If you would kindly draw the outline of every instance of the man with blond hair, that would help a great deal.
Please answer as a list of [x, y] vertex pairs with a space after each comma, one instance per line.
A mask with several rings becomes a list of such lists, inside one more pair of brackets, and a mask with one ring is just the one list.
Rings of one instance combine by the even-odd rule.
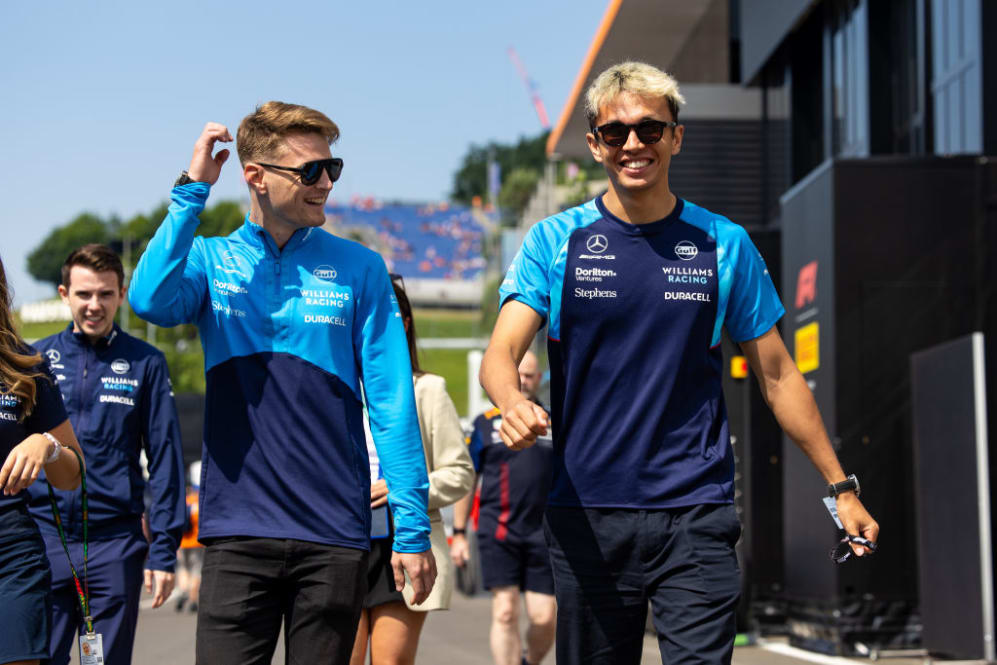
[[673, 78], [649, 64], [629, 62], [611, 67], [596, 78], [586, 93], [589, 151], [608, 173], [608, 191], [596, 199], [543, 220], [531, 228], [500, 290], [501, 310], [481, 367], [481, 383], [504, 415], [500, 436], [511, 449], [530, 447], [550, 427], [546, 414], [520, 391], [516, 365], [541, 325], [547, 320], [554, 430], [554, 470], [545, 523], [558, 603], [557, 662], [632, 665], [640, 662], [647, 604], [650, 599], [662, 660], [667, 663], [730, 663], [740, 579], [734, 548], [741, 529], [733, 506], [734, 464], [722, 390], [721, 329], [741, 346], [780, 425], [833, 487], [838, 513], [858, 556], [867, 553], [878, 536], [878, 526], [857, 498], [857, 480], [844, 474], [829, 441], [812, 395], [774, 327], [784, 312], [764, 263], [743, 228], [671, 193], [668, 178], [671, 159], [680, 152], [685, 128], [677, 123], [682, 97]]
[[242, 227], [225, 238], [194, 237], [200, 213], [230, 151], [213, 152], [216, 143], [233, 140], [225, 126], [209, 122], [195, 144], [192, 161], [173, 187], [169, 212], [136, 268], [128, 299], [137, 313], [157, 325], [197, 324], [204, 349], [207, 380], [200, 506], [200, 539], [205, 545], [195, 654], [199, 664], [269, 663], [283, 623], [287, 662], [348, 663], [365, 590], [371, 515], [362, 404], [366, 400], [371, 430], [390, 492], [388, 498], [395, 525], [392, 564], [397, 588], [404, 588], [407, 573], [417, 605], [427, 597], [436, 577], [427, 512], [428, 481], [416, 414], [407, 341], [383, 261], [375, 252], [317, 229], [325, 221], [324, 204], [344, 164], [329, 151], [340, 130], [321, 112], [302, 106], [270, 101], [242, 120], [236, 139], [243, 177], [249, 188], [250, 210]]

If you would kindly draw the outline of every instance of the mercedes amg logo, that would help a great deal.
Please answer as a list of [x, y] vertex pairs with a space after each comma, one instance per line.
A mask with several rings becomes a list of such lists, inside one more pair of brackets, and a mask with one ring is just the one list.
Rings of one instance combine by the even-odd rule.
[[59, 351], [55, 349], [50, 349], [45, 352], [51, 363], [57, 363], [61, 360], [61, 355]]
[[601, 234], [597, 234], [589, 237], [586, 243], [586, 247], [588, 251], [597, 254], [604, 252], [608, 247], [608, 242], [605, 236]]

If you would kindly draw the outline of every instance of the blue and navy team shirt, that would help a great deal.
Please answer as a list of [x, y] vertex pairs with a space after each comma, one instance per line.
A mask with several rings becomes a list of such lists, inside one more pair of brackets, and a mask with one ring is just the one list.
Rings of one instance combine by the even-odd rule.
[[168, 214], [137, 265], [128, 297], [137, 314], [160, 326], [196, 323], [205, 353], [206, 389], [204, 442], [200, 496], [199, 539], [232, 536], [287, 538], [368, 550], [370, 480], [363, 425], [361, 382], [367, 397], [371, 431], [384, 469], [396, 531], [393, 548], [403, 553], [429, 550], [428, 479], [414, 399], [411, 365], [404, 331], [383, 260], [369, 249], [316, 228], [298, 229], [281, 250], [263, 228], [249, 220], [227, 237], [194, 237], [210, 188], [205, 182], [174, 187]]
[[733, 457], [722, 390], [721, 330], [724, 326], [735, 342], [751, 340], [770, 330], [784, 312], [764, 263], [744, 229], [721, 216], [680, 199], [668, 217], [648, 224], [629, 224], [611, 214], [599, 198], [545, 219], [531, 228], [500, 289], [501, 303], [513, 299], [528, 305], [547, 320], [555, 456], [550, 505], [629, 508], [669, 508], [708, 503], [730, 503], [733, 499]]
[[542, 521], [550, 487], [553, 452], [550, 438], [540, 438], [534, 446], [517, 451], [508, 448], [499, 435], [502, 419], [500, 409], [494, 408], [481, 414], [475, 419], [469, 443], [469, 452], [476, 471], [481, 477], [478, 532], [492, 536], [497, 540], [517, 542], [543, 538]]
[[[146, 568], [173, 572], [185, 517], [184, 479], [180, 427], [165, 356], [156, 347], [125, 333], [115, 324], [108, 335], [92, 343], [70, 323], [64, 331], [38, 341], [35, 347], [45, 355], [50, 369], [55, 376], [75, 433], [85, 456], [88, 499], [88, 539], [107, 540], [129, 534], [142, 535], [141, 517], [145, 509], [146, 484], [139, 460], [144, 448], [148, 461], [150, 502], [148, 516], [151, 544]], [[79, 542], [83, 537], [81, 491], [54, 491], [67, 538]], [[29, 489], [31, 513], [44, 534], [57, 535], [43, 472]]]
[[[55, 379], [44, 362], [26, 372], [35, 375], [35, 403], [30, 414], [25, 416], [23, 399], [8, 391], [8, 387], [0, 382], [0, 466], [5, 461], [12, 450], [31, 434], [39, 434], [52, 430], [67, 419], [66, 411]], [[13, 509], [28, 502], [29, 498], [28, 490], [23, 490], [17, 494], [10, 496], [0, 494], [0, 513]], [[29, 355], [33, 354], [37, 351], [29, 346], [20, 351]]]

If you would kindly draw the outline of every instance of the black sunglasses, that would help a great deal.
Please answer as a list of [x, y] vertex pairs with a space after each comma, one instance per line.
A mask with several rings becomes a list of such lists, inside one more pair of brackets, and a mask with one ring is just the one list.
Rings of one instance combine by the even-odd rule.
[[324, 169], [332, 182], [337, 181], [341, 174], [343, 166], [343, 160], [340, 158], [329, 158], [325, 159], [317, 160], [307, 162], [300, 167], [291, 167], [257, 162], [261, 166], [295, 173], [299, 174], [301, 183], [306, 186], [315, 184], [319, 179]]
[[839, 564], [843, 563], [848, 560], [853, 556], [853, 551], [850, 544], [855, 543], [864, 547], [871, 553], [875, 553], [877, 549], [877, 544], [863, 537], [859, 536], [845, 535], [829, 553], [830, 558], [834, 561]]
[[635, 124], [628, 125], [618, 121], [605, 124], [593, 128], [593, 133], [601, 137], [605, 144], [612, 147], [621, 147], [628, 141], [631, 131], [636, 131], [639, 141], [646, 145], [654, 144], [660, 141], [666, 127], [676, 128], [679, 124], [674, 121], [662, 121], [647, 119]]

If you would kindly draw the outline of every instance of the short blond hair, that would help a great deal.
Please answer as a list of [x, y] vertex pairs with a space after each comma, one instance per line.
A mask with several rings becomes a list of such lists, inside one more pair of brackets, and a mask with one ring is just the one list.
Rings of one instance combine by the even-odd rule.
[[297, 133], [312, 133], [319, 134], [331, 145], [340, 136], [338, 126], [324, 114], [308, 107], [276, 101], [269, 101], [257, 107], [255, 111], [241, 121], [237, 134], [237, 150], [240, 161], [243, 165], [254, 160], [271, 157], [285, 138], [289, 135]]
[[613, 66], [601, 73], [592, 83], [586, 92], [585, 110], [589, 125], [594, 128], [601, 107], [612, 99], [623, 93], [629, 93], [643, 97], [664, 98], [667, 102], [673, 120], [677, 122], [680, 105], [685, 104], [685, 100], [679, 91], [678, 83], [671, 75], [647, 63], [632, 61], [627, 61]]

